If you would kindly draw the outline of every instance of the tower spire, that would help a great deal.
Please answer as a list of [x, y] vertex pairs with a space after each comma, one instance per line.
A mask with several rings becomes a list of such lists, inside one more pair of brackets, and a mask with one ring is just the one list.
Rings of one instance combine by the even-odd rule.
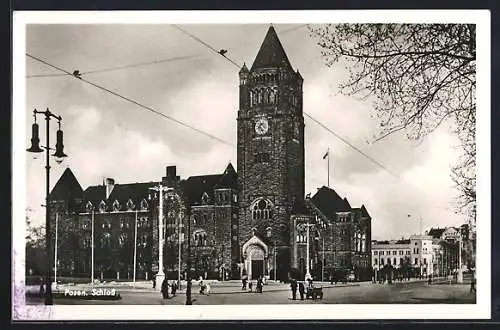
[[280, 66], [284, 62], [285, 66], [289, 67], [291, 69], [292, 67], [288, 59], [285, 51], [280, 41], [274, 28], [271, 24], [251, 68], [251, 72], [257, 69], [266, 68], [276, 68]]

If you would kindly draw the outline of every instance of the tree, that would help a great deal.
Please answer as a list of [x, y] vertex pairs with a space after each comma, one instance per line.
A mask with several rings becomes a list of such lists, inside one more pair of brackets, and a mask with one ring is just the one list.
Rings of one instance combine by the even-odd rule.
[[363, 99], [374, 96], [374, 107], [378, 116], [379, 124], [376, 141], [398, 131], [404, 131], [410, 140], [420, 140], [446, 121], [454, 124], [452, 130], [459, 139], [462, 155], [451, 171], [451, 175], [459, 191], [457, 207], [459, 211], [466, 211], [475, 220], [476, 188], [475, 162], [476, 148], [475, 136], [476, 110], [475, 92], [476, 86], [476, 27], [472, 24], [340, 24], [316, 27], [310, 26], [311, 35], [317, 38], [327, 65], [330, 67], [342, 60], [348, 71], [348, 78], [339, 85], [341, 93]]

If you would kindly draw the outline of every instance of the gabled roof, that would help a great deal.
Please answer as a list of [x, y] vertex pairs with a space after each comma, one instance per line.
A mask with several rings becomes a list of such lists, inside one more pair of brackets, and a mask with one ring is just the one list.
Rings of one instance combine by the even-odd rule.
[[440, 238], [445, 230], [445, 228], [431, 228], [428, 233], [428, 235], [433, 237], [434, 238]]
[[203, 193], [207, 193], [207, 194], [212, 200], [213, 196], [213, 191], [217, 183], [219, 183], [223, 175], [219, 174], [214, 175], [192, 176], [185, 180], [181, 182], [181, 188], [183, 191], [189, 205], [194, 205], [201, 204], [201, 200]]
[[371, 218], [371, 217], [368, 212], [364, 205], [362, 205], [361, 208], [361, 213], [363, 217], [366, 217]]
[[221, 177], [220, 181], [215, 185], [215, 188], [228, 188], [237, 189], [237, 174], [234, 168], [231, 163], [229, 163]]
[[351, 211], [351, 208], [346, 205], [345, 201], [332, 189], [324, 186], [319, 189], [316, 193], [310, 200], [320, 211], [330, 219], [334, 219], [337, 212], [346, 212]]
[[69, 168], [66, 168], [52, 190], [49, 195], [49, 199], [54, 201], [57, 200], [67, 200], [77, 198], [81, 198], [83, 195], [83, 190], [77, 179]]
[[346, 197], [345, 196], [343, 200], [346, 206], [346, 207], [351, 208], [351, 206], [348, 201]]
[[139, 205], [143, 198], [148, 199], [148, 195], [152, 192], [148, 189], [152, 187], [159, 184], [155, 182], [146, 182], [144, 183], [117, 184], [116, 183], [108, 199], [112, 203], [116, 200], [120, 203], [120, 207], [122, 208], [126, 207], [126, 204], [130, 198], [136, 206]]
[[271, 26], [268, 31], [265, 37], [257, 55], [251, 68], [251, 71], [262, 68], [276, 68], [283, 65], [291, 69], [292, 67], [288, 59], [284, 49], [276, 33], [275, 29]]

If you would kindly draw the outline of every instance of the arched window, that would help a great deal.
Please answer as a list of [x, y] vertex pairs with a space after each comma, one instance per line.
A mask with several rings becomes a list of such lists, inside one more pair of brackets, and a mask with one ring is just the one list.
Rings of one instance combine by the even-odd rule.
[[126, 205], [128, 210], [132, 210], [136, 207], [135, 206], [132, 200], [130, 199], [128, 200]]
[[141, 204], [141, 210], [146, 210], [148, 208], [148, 204], [146, 200], [144, 199], [142, 199]]
[[113, 211], [115, 211], [115, 212], [120, 210], [120, 205], [118, 201], [119, 200], [115, 200], [113, 204]]
[[253, 105], [253, 98], [254, 94], [253, 96], [253, 91], [250, 91], [249, 98], [250, 103], [250, 107], [254, 106]]
[[104, 248], [110, 248], [111, 246], [111, 234], [109, 232], [105, 232], [101, 240], [101, 246]]
[[91, 202], [89, 200], [86, 205], [86, 209], [87, 213], [89, 213], [93, 211], [93, 206]]
[[106, 205], [104, 201], [101, 201], [99, 205], [99, 212], [104, 213], [106, 210]]
[[267, 200], [262, 198], [254, 202], [251, 207], [252, 214], [252, 218], [255, 220], [264, 220], [271, 219], [273, 215], [272, 204]]
[[119, 237], [119, 245], [120, 247], [124, 247], [125, 244], [127, 240], [127, 235], [124, 233], [122, 233]]
[[199, 247], [208, 245], [207, 244], [207, 234], [204, 230], [200, 229], [198, 230], [197, 230], [193, 233], [194, 245]]
[[374, 261], [374, 265], [378, 265], [378, 264], [377, 260], [378, 261], [375, 257]]

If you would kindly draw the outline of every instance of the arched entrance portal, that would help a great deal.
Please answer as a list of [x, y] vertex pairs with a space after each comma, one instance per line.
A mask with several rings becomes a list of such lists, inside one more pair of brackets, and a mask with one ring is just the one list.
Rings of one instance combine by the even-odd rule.
[[268, 272], [268, 248], [266, 244], [261, 241], [258, 237], [254, 236], [249, 240], [243, 246], [244, 269], [249, 279], [257, 279], [260, 277], [265, 277]]

